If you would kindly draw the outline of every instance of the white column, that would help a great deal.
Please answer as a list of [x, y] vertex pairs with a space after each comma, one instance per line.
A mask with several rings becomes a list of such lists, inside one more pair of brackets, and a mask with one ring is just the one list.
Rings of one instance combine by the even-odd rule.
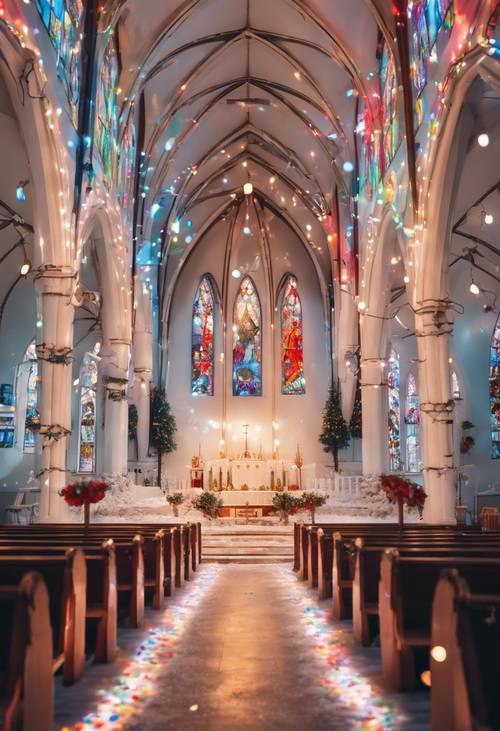
[[377, 355], [372, 357], [362, 357], [361, 362], [362, 429], [363, 434], [362, 445], [362, 457], [363, 475], [375, 474], [379, 475], [388, 472], [388, 400], [387, 385], [385, 381], [385, 372], [380, 365], [380, 359]]
[[424, 475], [424, 486], [428, 496], [425, 507], [424, 518], [429, 523], [455, 523], [455, 476], [453, 466], [453, 405], [451, 401], [451, 389], [449, 359], [449, 334], [452, 330], [452, 317], [444, 302], [441, 307], [436, 304], [432, 307], [422, 308], [416, 319], [419, 351], [419, 378], [423, 469]]
[[337, 337], [337, 368], [341, 389], [342, 409], [345, 420], [349, 423], [353, 410], [356, 388], [357, 377], [353, 368], [346, 365], [346, 353], [355, 353], [358, 349], [358, 312], [353, 296], [343, 289], [337, 288], [339, 305], [335, 313]]
[[70, 298], [73, 276], [69, 269], [57, 268], [40, 274], [36, 284], [41, 297], [42, 328], [37, 338], [37, 353], [41, 364], [40, 407], [41, 420], [40, 439], [42, 448], [40, 462], [40, 483], [41, 487], [40, 510], [40, 522], [59, 522], [67, 519], [67, 506], [57, 492], [68, 482], [67, 467], [67, 458], [68, 438], [71, 432], [71, 353], [73, 345], [73, 327], [74, 309], [70, 302]]
[[104, 343], [101, 350], [102, 358], [100, 365], [103, 387], [103, 401], [102, 405], [103, 415], [103, 422], [102, 441], [100, 450], [100, 460], [103, 472], [110, 473], [126, 474], [128, 462], [128, 406], [127, 395], [130, 352], [130, 344], [127, 340], [111, 339]]
[[138, 413], [137, 436], [137, 461], [140, 463], [148, 459], [149, 446], [150, 412], [150, 393], [152, 380], [153, 360], [153, 350], [151, 320], [151, 300], [149, 294], [144, 292], [139, 284], [137, 288], [136, 300], [137, 304], [136, 308], [133, 339], [134, 355], [134, 402]]

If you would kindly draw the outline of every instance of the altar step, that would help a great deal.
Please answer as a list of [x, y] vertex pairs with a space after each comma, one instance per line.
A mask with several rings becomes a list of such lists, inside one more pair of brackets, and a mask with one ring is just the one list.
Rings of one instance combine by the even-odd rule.
[[203, 532], [202, 543], [202, 562], [259, 564], [268, 563], [288, 563], [293, 561], [293, 529], [289, 528], [254, 529], [238, 526], [239, 529], [221, 529], [209, 528]]

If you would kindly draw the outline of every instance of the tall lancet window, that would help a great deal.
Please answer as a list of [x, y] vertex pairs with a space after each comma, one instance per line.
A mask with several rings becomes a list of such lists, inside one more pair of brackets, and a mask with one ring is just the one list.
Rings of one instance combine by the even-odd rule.
[[26, 394], [26, 410], [24, 434], [23, 447], [24, 452], [34, 452], [36, 443], [35, 435], [40, 425], [40, 417], [37, 406], [38, 406], [38, 364], [35, 341], [32, 341], [25, 352], [24, 362], [29, 365], [29, 371], [27, 375]]
[[452, 371], [451, 376], [451, 385], [452, 397], [454, 401], [458, 401], [462, 400], [461, 388], [457, 374], [455, 371]]
[[193, 395], [214, 395], [214, 295], [212, 286], [208, 276], [204, 276], [199, 284], [193, 304], [192, 317], [192, 366], [191, 389]]
[[499, 316], [493, 331], [491, 343], [490, 356], [489, 383], [490, 405], [490, 414], [492, 449], [491, 455], [492, 459], [500, 459], [500, 316]]
[[262, 369], [261, 310], [260, 301], [253, 280], [249, 277], [245, 277], [241, 283], [235, 300], [233, 316], [233, 396], [262, 396]]
[[297, 281], [291, 276], [287, 281], [284, 291], [281, 312], [281, 353], [282, 375], [282, 393], [288, 395], [305, 394], [305, 384], [303, 360], [303, 322], [301, 301], [297, 289]]
[[92, 354], [86, 353], [84, 357], [79, 379], [80, 387], [79, 451], [78, 468], [80, 472], [91, 473], [95, 471], [96, 441], [96, 414], [98, 367], [96, 359], [92, 356], [99, 354], [100, 344], [96, 343]]
[[408, 378], [405, 409], [406, 439], [406, 467], [408, 472], [416, 472], [420, 471], [421, 462], [420, 457], [420, 403], [417, 389], [416, 380], [413, 374], [410, 374]]
[[390, 467], [391, 471], [399, 471], [401, 468], [400, 425], [401, 416], [400, 395], [400, 375], [399, 354], [392, 348], [389, 359], [389, 365], [387, 378], [388, 390], [388, 399], [389, 403], [388, 420], [389, 433], [388, 438]]

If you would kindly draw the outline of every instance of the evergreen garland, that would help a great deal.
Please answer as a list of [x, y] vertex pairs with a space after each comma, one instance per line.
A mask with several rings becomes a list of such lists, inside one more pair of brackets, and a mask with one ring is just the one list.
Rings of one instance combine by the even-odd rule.
[[358, 380], [353, 408], [353, 409], [349, 426], [350, 433], [353, 438], [362, 438], [362, 413], [361, 390], [360, 385]]
[[323, 429], [319, 437], [319, 441], [323, 446], [325, 452], [329, 452], [333, 455], [335, 471], [338, 471], [338, 454], [339, 450], [349, 446], [350, 440], [349, 430], [342, 413], [339, 392], [333, 384], [329, 390], [329, 395], [323, 413]]
[[150, 408], [150, 444], [157, 451], [158, 457], [158, 483], [161, 488], [161, 465], [162, 455], [172, 452], [176, 449], [176, 444], [174, 440], [174, 435], [177, 429], [175, 417], [171, 412], [171, 408], [169, 402], [159, 389], [155, 388], [151, 393]]

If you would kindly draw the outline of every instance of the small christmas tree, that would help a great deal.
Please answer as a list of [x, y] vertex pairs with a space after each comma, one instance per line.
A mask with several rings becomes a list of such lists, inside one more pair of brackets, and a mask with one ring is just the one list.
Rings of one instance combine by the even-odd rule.
[[325, 452], [331, 452], [333, 456], [335, 471], [338, 471], [338, 454], [339, 450], [349, 446], [350, 440], [349, 431], [341, 410], [339, 392], [333, 384], [330, 388], [328, 398], [326, 402], [323, 414], [323, 429], [319, 437], [319, 441], [323, 446]]
[[173, 451], [177, 448], [174, 439], [174, 435], [177, 428], [175, 418], [171, 412], [170, 404], [160, 390], [155, 388], [151, 394], [150, 443], [157, 450], [158, 458], [158, 483], [161, 488], [161, 479], [162, 455]]
[[358, 380], [353, 409], [349, 426], [350, 433], [353, 438], [362, 438], [362, 414], [361, 391], [360, 385]]

